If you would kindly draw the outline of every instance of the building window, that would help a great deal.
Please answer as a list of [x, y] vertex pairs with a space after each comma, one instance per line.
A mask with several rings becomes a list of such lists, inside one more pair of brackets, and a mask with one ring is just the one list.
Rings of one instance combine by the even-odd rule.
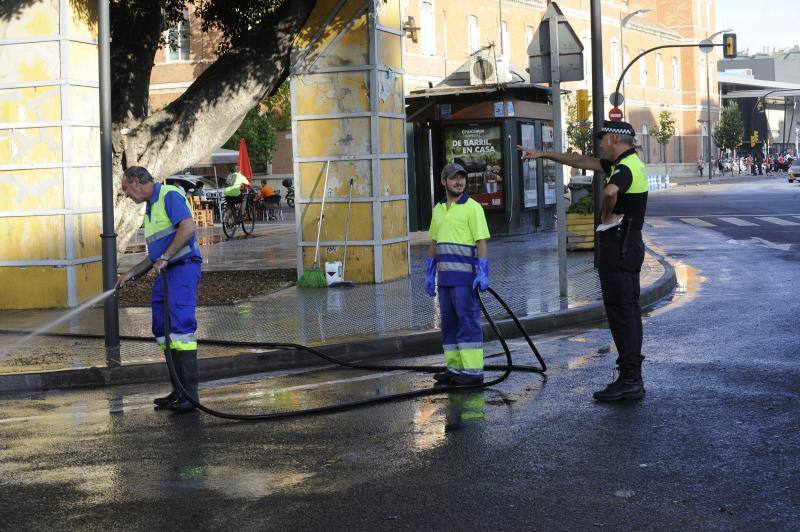
[[696, 15], [697, 19], [697, 23], [696, 25], [700, 27], [703, 27], [702, 14], [702, 4], [703, 4], [702, 0], [696, 0], [697, 2], [696, 7], [697, 11]]
[[672, 69], [673, 89], [677, 91], [680, 90], [680, 71], [678, 63], [678, 59], [676, 57], [672, 57]]
[[[647, 60], [645, 55], [639, 61], [639, 69], [640, 83], [643, 87], [647, 85], [647, 78], [648, 74], [647, 67]], [[640, 49], [640, 54], [644, 53], [644, 49]]]
[[478, 20], [476, 16], [470, 15], [468, 18], [468, 52], [470, 55], [477, 51], [480, 47], [480, 30], [478, 24]]
[[657, 86], [660, 90], [664, 88], [664, 67], [662, 58], [661, 54], [657, 53], [656, 56], [656, 62]]
[[501, 29], [501, 44], [502, 46], [501, 55], [507, 64], [510, 63], [511, 51], [510, 38], [510, 34], [508, 30], [508, 26], [506, 21], [502, 21], [500, 31]]
[[167, 31], [166, 42], [167, 40], [167, 55], [166, 53], [167, 62], [180, 61], [185, 61], [189, 60], [189, 51], [190, 47], [189, 32], [189, 25], [188, 12], [184, 11], [184, 18], [178, 24]]
[[433, 55], [435, 54], [435, 22], [432, 2], [427, 1], [423, 1], [420, 6], [421, 24], [422, 54]]
[[650, 163], [650, 142], [649, 133], [646, 125], [642, 125], [642, 151], [644, 158], [644, 163]]
[[534, 35], [534, 28], [530, 26], [526, 26], [525, 29], [525, 33], [526, 51], [528, 47], [529, 47]]
[[[630, 62], [629, 50], [627, 46], [623, 46], [623, 61], [622, 68], [624, 69]], [[631, 80], [631, 70], [629, 69], [625, 75], [625, 82], [630, 84]]]
[[619, 44], [616, 40], [612, 40], [610, 44], [610, 49], [612, 69], [612, 76], [615, 82], [618, 80], [621, 71], [620, 66], [620, 53]]

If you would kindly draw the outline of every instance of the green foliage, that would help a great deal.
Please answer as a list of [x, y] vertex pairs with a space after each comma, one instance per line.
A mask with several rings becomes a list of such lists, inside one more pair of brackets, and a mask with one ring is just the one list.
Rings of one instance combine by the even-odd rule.
[[[593, 123], [591, 120], [579, 121], [577, 118], [577, 100], [575, 96], [571, 94], [565, 97], [567, 104], [567, 136], [569, 147], [583, 155], [593, 155]], [[589, 103], [591, 109], [591, 99]]]
[[675, 133], [675, 120], [670, 111], [666, 110], [662, 110], [659, 115], [659, 122], [655, 129], [653, 135], [660, 146], [660, 158], [661, 162], [666, 162], [666, 157], [665, 148]]
[[568, 213], [585, 214], [590, 214], [594, 212], [593, 206], [594, 207], [592, 195], [586, 195], [577, 202], [571, 204], [567, 211]]
[[742, 144], [744, 133], [744, 127], [737, 103], [732, 101], [729, 105], [724, 106], [719, 124], [714, 130], [712, 134], [712, 138], [717, 146], [724, 149], [729, 148], [734, 149]]
[[670, 111], [666, 110], [662, 110], [659, 115], [659, 123], [654, 134], [656, 141], [663, 146], [669, 143], [670, 139], [675, 135], [675, 120]]
[[248, 112], [244, 120], [237, 130], [224, 146], [229, 149], [238, 150], [241, 138], [245, 139], [251, 163], [254, 168], [262, 168], [272, 160], [272, 154], [276, 141], [276, 133], [271, 119], [267, 116], [260, 113], [259, 108], [255, 107]]
[[277, 132], [289, 129], [291, 125], [290, 90], [290, 85], [287, 79], [274, 95], [264, 100], [254, 108], [249, 111], [244, 120], [237, 130], [224, 146], [225, 148], [238, 150], [241, 138], [245, 138], [251, 163], [255, 167], [264, 168], [272, 159], [272, 153], [276, 144]]
[[218, 52], [223, 52], [238, 45], [253, 32], [253, 28], [257, 28], [267, 20], [284, 2], [283, 0], [186, 0], [186, 4], [194, 4], [196, 8], [196, 13], [202, 20], [202, 28], [204, 32], [212, 30], [220, 33], [220, 39]]

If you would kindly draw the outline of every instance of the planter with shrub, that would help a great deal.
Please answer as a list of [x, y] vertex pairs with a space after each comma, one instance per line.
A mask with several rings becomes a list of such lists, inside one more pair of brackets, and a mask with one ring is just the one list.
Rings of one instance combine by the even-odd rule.
[[568, 251], [582, 250], [592, 250], [594, 247], [594, 223], [593, 200], [592, 195], [588, 195], [571, 205], [567, 212], [566, 218], [567, 248]]

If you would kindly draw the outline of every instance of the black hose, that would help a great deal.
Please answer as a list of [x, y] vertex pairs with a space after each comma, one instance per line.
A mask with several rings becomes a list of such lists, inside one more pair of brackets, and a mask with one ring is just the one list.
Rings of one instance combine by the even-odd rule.
[[[168, 284], [165, 270], [160, 273], [164, 297], [163, 306], [166, 362], [172, 381], [179, 393], [198, 409], [210, 415], [224, 419], [248, 421], [270, 420], [334, 412], [384, 402], [451, 392], [485, 388], [493, 386], [505, 380], [512, 370], [544, 374], [547, 370], [545, 363], [527, 332], [507, 304], [490, 286], [487, 290], [506, 310], [522, 333], [541, 367], [513, 365], [511, 353], [505, 339], [492, 319], [478, 293], [478, 301], [483, 313], [503, 348], [507, 362], [506, 366], [486, 365], [483, 369], [504, 370], [503, 374], [496, 378], [479, 384], [465, 385], [443, 385], [421, 390], [388, 395], [333, 405], [293, 411], [250, 415], [229, 413], [217, 411], [203, 405], [189, 394], [178, 376], [172, 354], [171, 346]], [[410, 370], [429, 372], [442, 371], [447, 368], [436, 366], [395, 366], [352, 363], [338, 360], [313, 348], [299, 344], [287, 343], [265, 343], [259, 345], [266, 348], [289, 348], [308, 352], [334, 364], [353, 369], [391, 371], [406, 371]]]

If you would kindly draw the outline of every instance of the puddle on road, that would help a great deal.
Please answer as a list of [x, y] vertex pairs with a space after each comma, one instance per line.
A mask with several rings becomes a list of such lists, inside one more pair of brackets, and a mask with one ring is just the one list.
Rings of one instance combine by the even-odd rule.
[[655, 317], [680, 307], [694, 300], [702, 290], [702, 286], [707, 279], [701, 274], [701, 270], [681, 261], [671, 261], [676, 274], [676, 284], [674, 292], [671, 298], [660, 303], [651, 310], [643, 314], [644, 317]]

